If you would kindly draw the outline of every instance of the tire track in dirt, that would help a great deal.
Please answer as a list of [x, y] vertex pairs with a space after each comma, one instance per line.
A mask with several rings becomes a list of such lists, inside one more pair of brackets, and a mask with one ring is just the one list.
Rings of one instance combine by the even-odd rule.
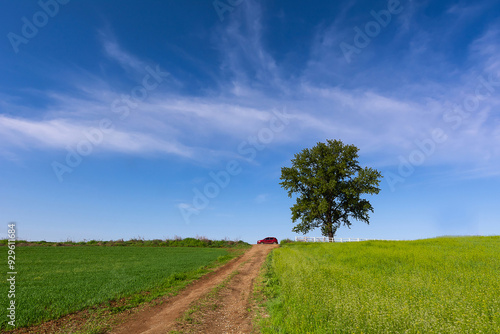
[[252, 325], [253, 314], [251, 310], [252, 306], [251, 300], [255, 279], [258, 275], [269, 251], [278, 246], [259, 246], [260, 250], [265, 254], [256, 254], [250, 259], [240, 264], [227, 280], [222, 287], [206, 298], [195, 303], [194, 313], [187, 315], [192, 320], [188, 321], [184, 320], [177, 324], [173, 329], [181, 333], [227, 334], [246, 333], [254, 333], [255, 330]]
[[249, 297], [252, 291], [254, 281], [268, 253], [277, 246], [263, 245], [255, 245], [239, 258], [221, 267], [192, 284], [175, 296], [171, 298], [164, 304], [147, 309], [134, 314], [116, 329], [110, 333], [115, 334], [128, 334], [132, 333], [153, 334], [162, 334], [167, 333], [177, 325], [176, 319], [180, 317], [189, 309], [190, 305], [204, 297], [214, 288], [225, 280], [235, 269], [240, 273], [232, 278], [228, 284], [229, 292], [223, 299], [223, 306], [215, 313], [203, 320], [203, 329], [200, 329], [202, 333], [251, 333], [251, 319], [247, 311]]

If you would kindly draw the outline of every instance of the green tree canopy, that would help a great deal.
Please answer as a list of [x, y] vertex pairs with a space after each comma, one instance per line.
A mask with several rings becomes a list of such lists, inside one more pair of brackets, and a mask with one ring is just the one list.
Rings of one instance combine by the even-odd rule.
[[320, 226], [323, 235], [333, 238], [338, 228], [343, 224], [347, 227], [351, 226], [351, 219], [362, 221], [369, 224], [369, 211], [373, 212], [373, 208], [367, 199], [360, 198], [364, 194], [378, 194], [380, 190], [378, 187], [382, 176], [376, 169], [360, 167], [358, 160], [358, 148], [353, 145], [345, 145], [339, 140], [327, 140], [327, 143], [319, 143], [311, 149], [305, 149], [299, 153], [291, 160], [292, 167], [283, 167], [281, 171], [281, 180], [280, 185], [287, 191], [290, 198], [295, 192], [298, 196], [296, 203], [291, 208], [293, 221], [302, 220], [291, 231], [304, 234]]

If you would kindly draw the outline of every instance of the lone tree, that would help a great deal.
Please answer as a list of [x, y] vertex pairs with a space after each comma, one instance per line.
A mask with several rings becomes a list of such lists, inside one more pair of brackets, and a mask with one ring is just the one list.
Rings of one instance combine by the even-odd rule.
[[343, 224], [350, 228], [351, 224], [350, 218], [369, 223], [369, 211], [373, 212], [373, 207], [367, 200], [360, 197], [364, 194], [378, 194], [380, 190], [378, 187], [382, 176], [379, 171], [367, 167], [363, 168], [359, 166], [358, 157], [358, 148], [353, 145], [345, 145], [339, 140], [327, 140], [327, 143], [319, 143], [311, 149], [305, 149], [299, 153], [291, 160], [292, 168], [283, 167], [281, 171], [281, 180], [280, 185], [287, 191], [290, 198], [294, 192], [298, 194], [297, 202], [291, 208], [293, 221], [302, 220], [293, 228], [293, 232], [305, 234], [311, 230], [320, 227], [323, 235], [333, 238], [338, 228]]

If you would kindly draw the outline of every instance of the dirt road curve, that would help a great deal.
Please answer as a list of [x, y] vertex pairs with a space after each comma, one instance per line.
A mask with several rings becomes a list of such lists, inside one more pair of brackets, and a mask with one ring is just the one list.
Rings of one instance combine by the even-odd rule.
[[228, 283], [228, 287], [223, 294], [222, 306], [203, 321], [201, 332], [206, 333], [251, 333], [251, 318], [248, 314], [248, 300], [253, 286], [253, 282], [259, 271], [268, 253], [277, 246], [272, 245], [255, 245], [241, 257], [228, 263], [194, 283], [164, 304], [145, 310], [133, 315], [118, 328], [114, 330], [111, 334], [129, 334], [133, 333], [154, 334], [164, 334], [173, 329], [176, 324], [176, 319], [182, 316], [192, 303], [203, 297], [215, 287], [221, 283], [234, 271], [238, 271], [237, 275]]

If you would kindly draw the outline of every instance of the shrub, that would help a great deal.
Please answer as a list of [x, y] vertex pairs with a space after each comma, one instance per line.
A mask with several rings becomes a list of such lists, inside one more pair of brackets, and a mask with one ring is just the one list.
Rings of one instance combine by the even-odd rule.
[[286, 239], [282, 239], [280, 242], [280, 245], [283, 245], [294, 242], [294, 241], [288, 238], [284, 238]]

